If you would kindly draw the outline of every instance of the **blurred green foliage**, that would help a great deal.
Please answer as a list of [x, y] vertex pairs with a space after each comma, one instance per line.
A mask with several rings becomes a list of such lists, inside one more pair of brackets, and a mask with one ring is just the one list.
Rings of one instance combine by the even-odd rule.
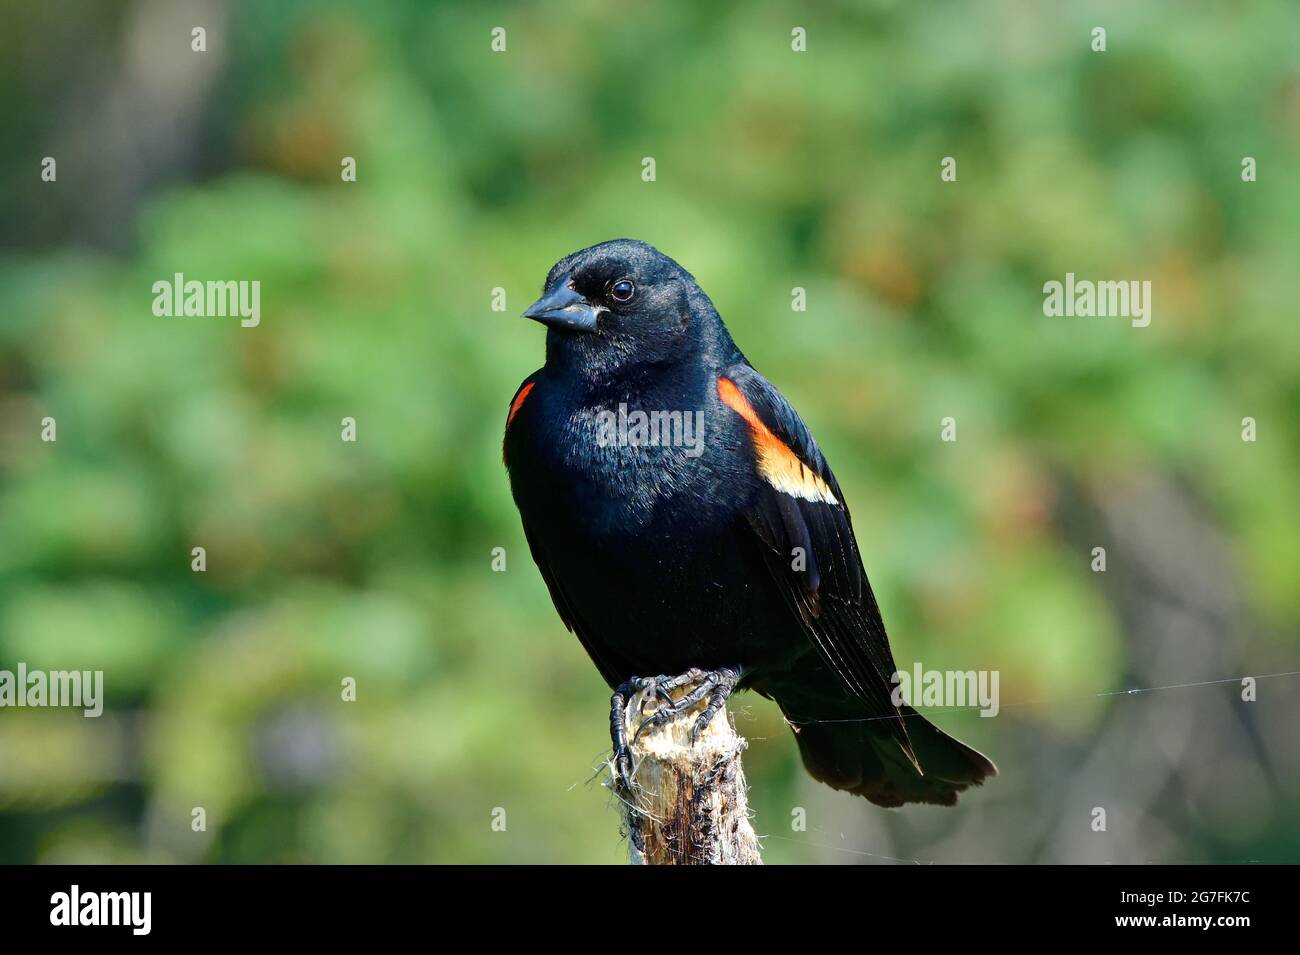
[[[1220, 532], [1240, 603], [1224, 626], [1240, 651], [1223, 670], [1196, 658], [1166, 661], [1169, 683], [1226, 678], [1296, 661], [1300, 504], [1297, 485], [1300, 85], [1294, 4], [827, 3], [794, 11], [781, 5], [408, 3], [274, 3], [214, 7], [207, 54], [189, 52], [189, 19], [157, 39], [158, 4], [15, 8], [7, 47], [0, 324], [0, 667], [104, 669], [109, 710], [97, 721], [64, 711], [0, 711], [0, 861], [619, 862], [624, 853], [595, 770], [604, 754], [606, 687], [558, 620], [529, 558], [500, 461], [501, 424], [515, 385], [542, 363], [542, 330], [516, 318], [560, 255], [624, 234], [654, 243], [696, 274], [754, 364], [784, 390], [815, 430], [844, 487], [900, 662], [1001, 670], [1003, 701], [1038, 701], [993, 720], [936, 717], [998, 760], [1005, 775], [950, 814], [911, 809], [866, 834], [874, 808], [808, 785], [776, 708], [752, 696], [735, 702], [770, 861], [840, 859], [822, 844], [881, 855], [926, 853], [953, 826], [984, 826], [983, 860], [1049, 859], [1043, 846], [1009, 849], [1004, 831], [1047, 816], [1042, 749], [1089, 746], [1115, 703], [1091, 695], [1124, 687], [1144, 636], [1090, 569], [1092, 500], [1127, 481], [1159, 474], [1185, 489]], [[1295, 764], [1239, 834], [1211, 810], [1149, 852], [1172, 861], [1296, 856], [1300, 847]], [[1153, 281], [1153, 324], [1043, 317], [1041, 285], [1065, 275]], [[260, 279], [262, 322], [153, 316], [151, 284], [179, 272], [191, 279]], [[188, 101], [186, 127], [155, 126], [131, 57], [152, 57], [151, 80], [184, 88], [203, 55], [215, 77]], [[108, 149], [68, 119], [101, 113], [148, 131], [132, 150]], [[181, 159], [154, 166], [146, 145], [174, 136], [189, 143]], [[788, 833], [791, 805], [817, 806], [817, 833]], [[59, 156], [57, 184], [38, 181], [42, 155]], [[940, 182], [941, 157], [958, 158], [958, 182]], [[790, 51], [792, 26], [808, 29], [808, 53]], [[946, 415], [959, 420], [956, 444], [937, 440]], [[1108, 52], [1091, 51], [1089, 30], [1107, 26]], [[208, 572], [190, 572], [192, 546], [207, 548]], [[491, 27], [507, 27], [507, 52], [490, 52]], [[341, 157], [357, 158], [358, 182], [340, 181]], [[1258, 159], [1259, 182], [1241, 182], [1244, 155]], [[57, 418], [58, 442], [39, 440], [44, 415]], [[357, 443], [339, 441], [344, 415], [358, 421]], [[1258, 420], [1259, 441], [1242, 443], [1241, 418]], [[808, 311], [790, 311], [793, 286], [807, 288]], [[190, 831], [194, 806], [207, 809], [207, 833]], [[656, 158], [657, 182], [640, 180], [643, 156]], [[492, 548], [506, 548], [507, 572], [491, 572]], [[357, 702], [340, 701], [345, 676], [357, 679]], [[504, 315], [488, 307], [496, 286], [508, 293]]]

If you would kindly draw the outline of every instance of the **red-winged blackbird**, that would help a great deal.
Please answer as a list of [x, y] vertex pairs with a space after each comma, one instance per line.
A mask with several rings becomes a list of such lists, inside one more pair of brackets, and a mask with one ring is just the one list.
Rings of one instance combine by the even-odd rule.
[[[887, 807], [913, 802], [953, 805], [959, 792], [997, 772], [989, 759], [939, 730], [909, 707], [891, 702], [893, 662], [881, 616], [863, 568], [843, 493], [805, 424], [778, 390], [755, 371], [734, 343], [709, 298], [679, 264], [643, 242], [617, 239], [571, 254], [550, 269], [542, 298], [523, 314], [548, 326], [545, 366], [524, 381], [509, 406], [503, 454], [528, 543], [561, 617], [581, 642], [612, 689], [616, 711], [633, 687], [695, 685], [691, 698], [710, 707], [695, 726], [703, 727], [735, 688], [749, 688], [776, 701], [791, 724], [806, 768], [814, 778]], [[614, 718], [615, 764], [623, 774], [629, 769], [621, 718]]]

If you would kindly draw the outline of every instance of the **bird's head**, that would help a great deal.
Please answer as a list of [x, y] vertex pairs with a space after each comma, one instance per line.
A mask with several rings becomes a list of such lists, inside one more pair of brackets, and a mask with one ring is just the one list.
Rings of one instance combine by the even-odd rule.
[[524, 316], [548, 325], [547, 362], [569, 366], [588, 379], [599, 380], [639, 367], [671, 364], [698, 347], [702, 329], [696, 327], [701, 317], [716, 319], [716, 313], [689, 273], [676, 262], [645, 242], [619, 238], [570, 254], [556, 263], [547, 276], [542, 297], [524, 312]]

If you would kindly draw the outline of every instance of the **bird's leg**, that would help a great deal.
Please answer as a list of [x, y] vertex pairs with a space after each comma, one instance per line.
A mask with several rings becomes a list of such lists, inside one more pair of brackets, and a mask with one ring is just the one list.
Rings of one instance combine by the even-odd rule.
[[[709, 701], [704, 712], [691, 729], [692, 742], [723, 705], [739, 680], [739, 670], [725, 668], [709, 671], [693, 668], [675, 677], [659, 677], [655, 679], [655, 694], [661, 701], [659, 707], [639, 725], [633, 738], [633, 743], [648, 729], [666, 723], [707, 697]], [[669, 691], [692, 683], [696, 685], [680, 699], [674, 701]]]
[[612, 769], [614, 776], [627, 790], [631, 791], [633, 770], [632, 757], [628, 743], [625, 718], [625, 710], [629, 696], [644, 688], [645, 678], [632, 678], [619, 685], [611, 697], [610, 729], [613, 752]]

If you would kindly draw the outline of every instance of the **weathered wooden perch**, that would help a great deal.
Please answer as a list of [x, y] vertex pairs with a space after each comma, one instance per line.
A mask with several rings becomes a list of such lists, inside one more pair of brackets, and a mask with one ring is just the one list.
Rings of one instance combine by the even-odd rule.
[[[727, 709], [723, 706], [693, 744], [689, 732], [707, 704], [703, 700], [662, 725], [649, 727], [631, 747], [634, 768], [631, 791], [615, 775], [611, 786], [619, 801], [623, 830], [629, 841], [631, 864], [664, 865], [762, 864], [759, 843], [750, 822], [741, 754], [747, 743], [736, 733]], [[649, 689], [633, 694], [623, 712], [629, 741], [643, 721], [661, 705]], [[686, 686], [672, 692], [675, 699], [683, 697], [692, 687]]]

